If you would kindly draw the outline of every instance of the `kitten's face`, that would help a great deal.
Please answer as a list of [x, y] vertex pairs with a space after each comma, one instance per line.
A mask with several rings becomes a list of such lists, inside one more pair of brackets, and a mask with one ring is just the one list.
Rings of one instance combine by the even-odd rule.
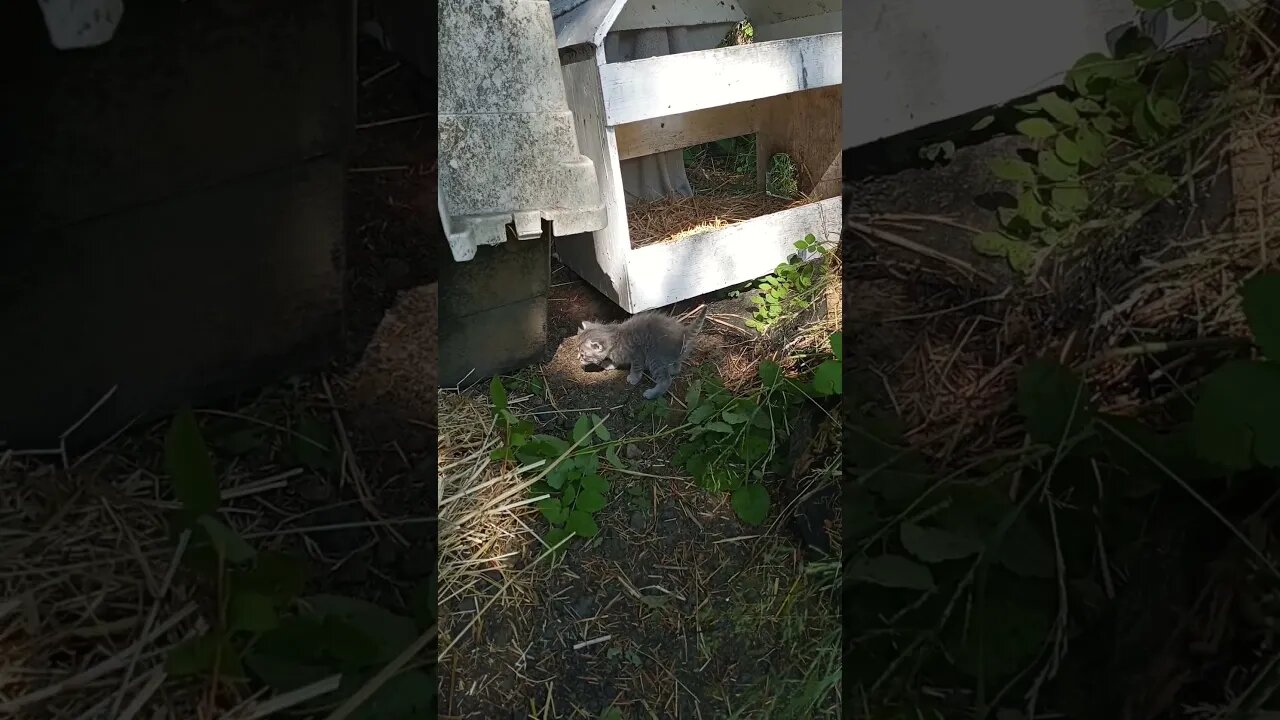
[[586, 321], [582, 325], [578, 334], [579, 342], [579, 356], [580, 362], [583, 366], [594, 365], [603, 365], [608, 358], [611, 347], [612, 334], [606, 327], [597, 323]]

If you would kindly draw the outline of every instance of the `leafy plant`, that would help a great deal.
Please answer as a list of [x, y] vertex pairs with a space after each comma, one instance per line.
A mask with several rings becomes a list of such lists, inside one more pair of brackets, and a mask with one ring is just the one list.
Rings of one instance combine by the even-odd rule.
[[688, 413], [685, 419], [685, 438], [677, 450], [675, 461], [687, 470], [699, 486], [709, 491], [731, 493], [731, 507], [742, 521], [753, 526], [761, 525], [768, 516], [771, 501], [767, 490], [762, 484], [766, 474], [782, 470], [785, 459], [774, 451], [790, 432], [789, 422], [795, 406], [809, 398], [837, 395], [842, 391], [841, 370], [842, 334], [837, 332], [829, 340], [834, 356], [823, 361], [816, 369], [810, 382], [801, 382], [784, 376], [780, 366], [772, 362], [761, 362], [756, 371], [762, 384], [758, 390], [739, 397], [731, 395], [719, 380], [707, 373], [691, 382], [685, 397]]
[[[550, 468], [542, 478], [529, 488], [534, 497], [544, 497], [535, 505], [552, 528], [544, 540], [553, 548], [570, 537], [593, 538], [600, 532], [594, 516], [606, 506], [611, 483], [600, 474], [600, 455], [602, 450], [609, 464], [621, 469], [625, 467], [610, 433], [598, 415], [579, 416], [572, 433], [572, 442], [547, 434], [534, 434], [534, 424], [514, 415], [507, 406], [508, 397], [501, 378], [495, 377], [490, 382], [490, 399], [494, 414], [505, 434], [505, 444], [492, 452], [492, 459]], [[607, 445], [592, 445], [588, 443], [593, 435]]]
[[[1031, 146], [1012, 157], [995, 158], [990, 165], [995, 177], [1014, 184], [1014, 200], [997, 210], [1000, 230], [979, 233], [972, 242], [979, 253], [1004, 258], [1018, 273], [1031, 274], [1042, 256], [1056, 248], [1070, 246], [1088, 232], [1130, 225], [1143, 215], [1143, 209], [1171, 195], [1180, 182], [1170, 175], [1170, 163], [1187, 150], [1187, 103], [1196, 72], [1179, 53], [1155, 46], [1155, 42], [1132, 29], [1118, 41], [1114, 55], [1093, 52], [1079, 59], [1066, 74], [1064, 86], [1044, 93], [1017, 108], [1027, 116], [1014, 125]], [[1215, 0], [1135, 0], [1139, 7], [1149, 10], [1169, 10], [1179, 21], [1203, 18], [1220, 25], [1230, 19], [1224, 7]], [[1217, 64], [1203, 72], [1222, 80], [1222, 65]]]
[[778, 265], [772, 274], [761, 279], [758, 284], [758, 293], [750, 298], [756, 306], [753, 316], [746, 324], [762, 333], [790, 314], [806, 309], [811, 305], [816, 294], [821, 288], [820, 280], [826, 269], [825, 261], [830, 251], [810, 233], [802, 240], [795, 243], [796, 252], [785, 262]]
[[[1204, 379], [1190, 417], [1168, 430], [1157, 430], [1136, 419], [1101, 412], [1090, 388], [1075, 371], [1052, 360], [1034, 360], [1019, 371], [1016, 402], [1029, 443], [1023, 453], [938, 478], [918, 452], [906, 448], [898, 427], [869, 417], [855, 418], [851, 457], [858, 483], [848, 491], [855, 511], [847, 520], [855, 547], [845, 574], [860, 589], [856, 605], [846, 608], [846, 622], [866, 637], [885, 632], [886, 642], [904, 627], [926, 626], [910, 666], [924, 668], [940, 649], [952, 669], [991, 683], [1005, 683], [1032, 666], [1055, 632], [1068, 632], [1056, 614], [1071, 609], [1070, 633], [1084, 633], [1101, 612], [1078, 610], [1103, 602], [1101, 588], [1110, 580], [1093, 560], [1101, 541], [1117, 556], [1140, 556], [1147, 548], [1143, 522], [1129, 520], [1150, 509], [1150, 496], [1164, 487], [1215, 515], [1240, 539], [1245, 536], [1219, 514], [1196, 487], [1225, 476], [1280, 469], [1280, 365], [1273, 361], [1280, 318], [1280, 273], [1251, 278], [1241, 289], [1247, 320], [1262, 359], [1228, 361]], [[902, 651], [873, 640], [859, 648], [863, 657], [891, 659]], [[1143, 591], [1120, 586], [1116, 603], [1125, 602], [1126, 593]], [[856, 663], [845, 668], [874, 667], [879, 674], [884, 664]]]
[[[224, 681], [241, 682], [253, 676], [277, 692], [287, 692], [338, 673], [343, 675], [338, 689], [314, 699], [307, 707], [312, 708], [348, 698], [375, 672], [406, 648], [422, 630], [434, 623], [434, 587], [430, 587], [432, 612], [419, 614], [419, 623], [361, 600], [333, 595], [302, 596], [308, 576], [302, 561], [284, 553], [256, 550], [217, 515], [222, 499], [213, 462], [193, 413], [188, 409], [175, 415], [165, 442], [165, 464], [174, 492], [183, 507], [176, 517], [177, 529], [192, 534], [183, 562], [205, 578], [215, 593], [209, 631], [173, 648], [166, 661], [170, 675], [212, 675]], [[351, 716], [364, 720], [419, 717], [435, 712], [434, 682], [424, 673], [412, 670], [389, 681]]]
[[766, 176], [766, 189], [768, 193], [786, 199], [796, 198], [799, 194], [796, 167], [790, 156], [785, 153], [776, 153], [770, 158]]

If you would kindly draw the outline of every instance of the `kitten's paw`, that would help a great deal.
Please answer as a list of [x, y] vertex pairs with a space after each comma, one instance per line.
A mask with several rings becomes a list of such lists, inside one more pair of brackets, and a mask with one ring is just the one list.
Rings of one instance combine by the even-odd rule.
[[611, 362], [607, 362], [603, 367], [604, 370], [609, 371], [618, 370], [617, 366]]
[[643, 392], [643, 397], [648, 400], [653, 400], [663, 394], [657, 387], [648, 389]]
[[642, 374], [629, 374], [627, 380], [629, 384], [634, 385], [638, 385], [642, 380]]

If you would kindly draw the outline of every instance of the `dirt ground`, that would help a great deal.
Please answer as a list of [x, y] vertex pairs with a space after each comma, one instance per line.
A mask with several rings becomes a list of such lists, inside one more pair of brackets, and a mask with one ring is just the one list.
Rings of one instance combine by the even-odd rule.
[[[815, 591], [806, 592], [805, 559], [784, 521], [754, 529], [739, 522], [725, 497], [700, 490], [671, 460], [676, 444], [671, 437], [652, 438], [664, 424], [650, 415], [638, 390], [625, 382], [625, 372], [584, 372], [578, 365], [574, 336], [582, 319], [611, 320], [626, 317], [622, 311], [563, 266], [554, 266], [549, 308], [549, 354], [542, 366], [507, 381], [524, 396], [519, 412], [535, 419], [539, 432], [567, 436], [580, 413], [608, 415], [606, 426], [615, 436], [636, 439], [627, 450], [628, 472], [609, 472], [611, 502], [596, 518], [603, 532], [589, 543], [573, 547], [559, 566], [538, 568], [512, 581], [505, 598], [482, 613], [441, 665], [441, 718], [595, 718], [612, 706], [626, 718], [727, 718], [763, 705], [787, 670], [811, 660], [793, 653], [838, 630], [838, 618]], [[710, 302], [709, 319], [690, 366], [712, 363], [725, 370], [753, 365], [762, 350], [742, 325], [747, 302], [721, 293], [662, 310], [678, 315]], [[441, 601], [442, 636], [454, 633], [494, 594], [492, 588], [469, 598]], [[542, 550], [528, 539], [491, 574], [496, 586], [533, 561]], [[543, 519], [534, 513], [523, 520], [540, 533], [546, 531]], [[672, 398], [682, 397], [688, 377], [678, 379]]]

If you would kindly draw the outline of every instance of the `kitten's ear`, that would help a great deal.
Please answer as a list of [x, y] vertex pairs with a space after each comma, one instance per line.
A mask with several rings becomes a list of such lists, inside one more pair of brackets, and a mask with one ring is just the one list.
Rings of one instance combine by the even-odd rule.
[[580, 328], [580, 332], [588, 330], [595, 328], [601, 327], [602, 326], [598, 323], [590, 321], [583, 321]]

